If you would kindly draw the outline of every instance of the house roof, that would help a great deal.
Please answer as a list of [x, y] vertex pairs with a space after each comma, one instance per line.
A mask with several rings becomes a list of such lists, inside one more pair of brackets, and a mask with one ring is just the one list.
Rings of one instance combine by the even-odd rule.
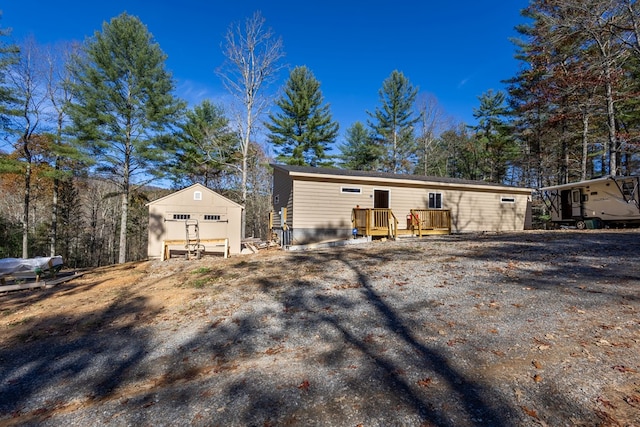
[[211, 193], [217, 197], [223, 199], [229, 203], [238, 207], [244, 209], [244, 207], [230, 199], [229, 199], [210, 189], [199, 183], [194, 184], [181, 190], [176, 191], [165, 196], [150, 202], [145, 205], [148, 206], [165, 200], [174, 196], [177, 194], [188, 191], [197, 189], [203, 191]]
[[401, 183], [435, 184], [441, 186], [450, 186], [485, 189], [487, 190], [492, 188], [503, 191], [507, 190], [528, 192], [531, 193], [532, 189], [516, 187], [476, 180], [467, 180], [455, 178], [426, 176], [405, 174], [396, 174], [383, 172], [350, 170], [329, 168], [321, 168], [306, 166], [299, 166], [271, 164], [272, 167], [282, 171], [293, 177], [328, 178], [373, 181], [371, 180], [384, 181], [391, 181]]

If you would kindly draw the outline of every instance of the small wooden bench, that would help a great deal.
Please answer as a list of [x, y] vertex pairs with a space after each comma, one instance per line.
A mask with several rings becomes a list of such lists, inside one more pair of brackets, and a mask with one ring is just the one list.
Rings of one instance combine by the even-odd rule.
[[[224, 258], [226, 258], [230, 255], [229, 250], [229, 238], [219, 238], [215, 239], [200, 239], [199, 242], [205, 248], [204, 252], [220, 252], [215, 250], [220, 248], [222, 249]], [[187, 240], [174, 239], [172, 240], [163, 240], [163, 248], [161, 260], [166, 260], [170, 258], [171, 252], [171, 246], [181, 246], [181, 251], [186, 251]]]

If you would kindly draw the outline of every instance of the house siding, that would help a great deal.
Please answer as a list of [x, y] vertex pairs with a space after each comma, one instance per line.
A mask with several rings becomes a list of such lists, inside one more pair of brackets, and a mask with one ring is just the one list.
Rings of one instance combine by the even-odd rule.
[[[429, 193], [442, 193], [442, 208], [451, 210], [452, 220], [452, 231], [457, 233], [487, 231], [511, 231], [522, 230], [530, 227], [530, 205], [531, 191], [527, 189], [497, 186], [470, 185], [421, 181], [383, 179], [372, 177], [329, 176], [325, 174], [310, 174], [302, 176], [291, 176], [285, 171], [274, 169], [274, 188], [290, 188], [289, 225], [292, 229], [292, 244], [302, 244], [317, 241], [350, 237], [352, 227], [351, 216], [353, 207], [374, 208], [374, 190], [389, 190], [389, 205], [399, 222], [399, 228], [406, 228], [406, 217], [412, 209], [428, 208]], [[361, 193], [344, 193], [340, 190], [344, 187], [361, 189]], [[501, 202], [502, 197], [513, 199], [512, 203]]]

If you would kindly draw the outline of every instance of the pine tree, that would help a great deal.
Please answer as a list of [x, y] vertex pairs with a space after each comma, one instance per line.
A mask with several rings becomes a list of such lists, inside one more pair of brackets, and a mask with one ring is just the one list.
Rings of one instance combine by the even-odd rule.
[[376, 144], [374, 139], [362, 122], [356, 121], [346, 132], [346, 143], [339, 146], [340, 152], [341, 166], [346, 169], [372, 171], [378, 170], [383, 153], [379, 144]]
[[145, 182], [162, 174], [163, 170], [159, 165], [165, 160], [164, 138], [183, 110], [184, 104], [173, 96], [174, 83], [170, 73], [164, 67], [166, 57], [147, 29], [138, 18], [124, 13], [103, 24], [102, 32], [97, 32], [85, 45], [83, 55], [77, 56], [72, 72], [73, 78], [72, 88], [73, 100], [69, 111], [79, 141], [93, 154], [98, 172], [106, 174], [118, 184], [121, 201], [119, 250], [118, 263], [126, 262], [127, 246], [127, 219], [129, 202], [132, 191]]
[[416, 142], [414, 136], [414, 125], [420, 121], [420, 115], [416, 116], [413, 109], [418, 91], [401, 72], [394, 70], [384, 82], [379, 92], [380, 104], [373, 113], [368, 113], [373, 120], [368, 122], [375, 133], [377, 139], [383, 146], [387, 154], [383, 164], [383, 169], [392, 173], [407, 172], [413, 172], [416, 161]]
[[[16, 114], [15, 107], [15, 95], [12, 89], [7, 83], [7, 74], [10, 67], [18, 61], [19, 48], [13, 44], [8, 44], [3, 40], [11, 34], [9, 29], [0, 27], [0, 121], [1, 129], [6, 129], [9, 117]], [[0, 10], [0, 19], [3, 13]]]
[[279, 161], [292, 165], [327, 166], [331, 164], [327, 151], [330, 144], [334, 143], [338, 134], [339, 124], [332, 120], [329, 104], [324, 104], [319, 82], [307, 67], [301, 66], [293, 69], [284, 89], [284, 94], [275, 104], [281, 109], [279, 113], [269, 115], [270, 123], [265, 125], [270, 132], [269, 139], [276, 149]]
[[238, 137], [229, 127], [229, 122], [222, 108], [206, 100], [186, 113], [186, 121], [180, 125], [180, 129], [176, 135], [177, 141], [177, 150], [171, 162], [171, 173], [173, 181], [179, 186], [187, 186], [197, 182], [214, 189], [221, 189], [220, 183], [228, 178], [228, 175], [240, 169], [241, 150]]
[[483, 179], [490, 182], [501, 183], [506, 176], [509, 165], [509, 161], [514, 157], [514, 147], [513, 140], [508, 136], [509, 128], [505, 120], [505, 118], [508, 113], [505, 103], [505, 94], [500, 91], [496, 92], [489, 90], [479, 97], [480, 106], [474, 109], [473, 115], [479, 123], [473, 127], [479, 140], [484, 148], [485, 166], [485, 174]]

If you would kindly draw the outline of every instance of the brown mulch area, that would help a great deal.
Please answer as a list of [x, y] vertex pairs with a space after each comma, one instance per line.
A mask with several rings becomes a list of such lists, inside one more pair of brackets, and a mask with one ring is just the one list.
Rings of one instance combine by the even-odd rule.
[[242, 257], [143, 262], [100, 268], [54, 288], [0, 294], [0, 425], [312, 425], [356, 425], [635, 426], [640, 425], [640, 233], [636, 230], [553, 231], [441, 236], [296, 252], [270, 250]]

